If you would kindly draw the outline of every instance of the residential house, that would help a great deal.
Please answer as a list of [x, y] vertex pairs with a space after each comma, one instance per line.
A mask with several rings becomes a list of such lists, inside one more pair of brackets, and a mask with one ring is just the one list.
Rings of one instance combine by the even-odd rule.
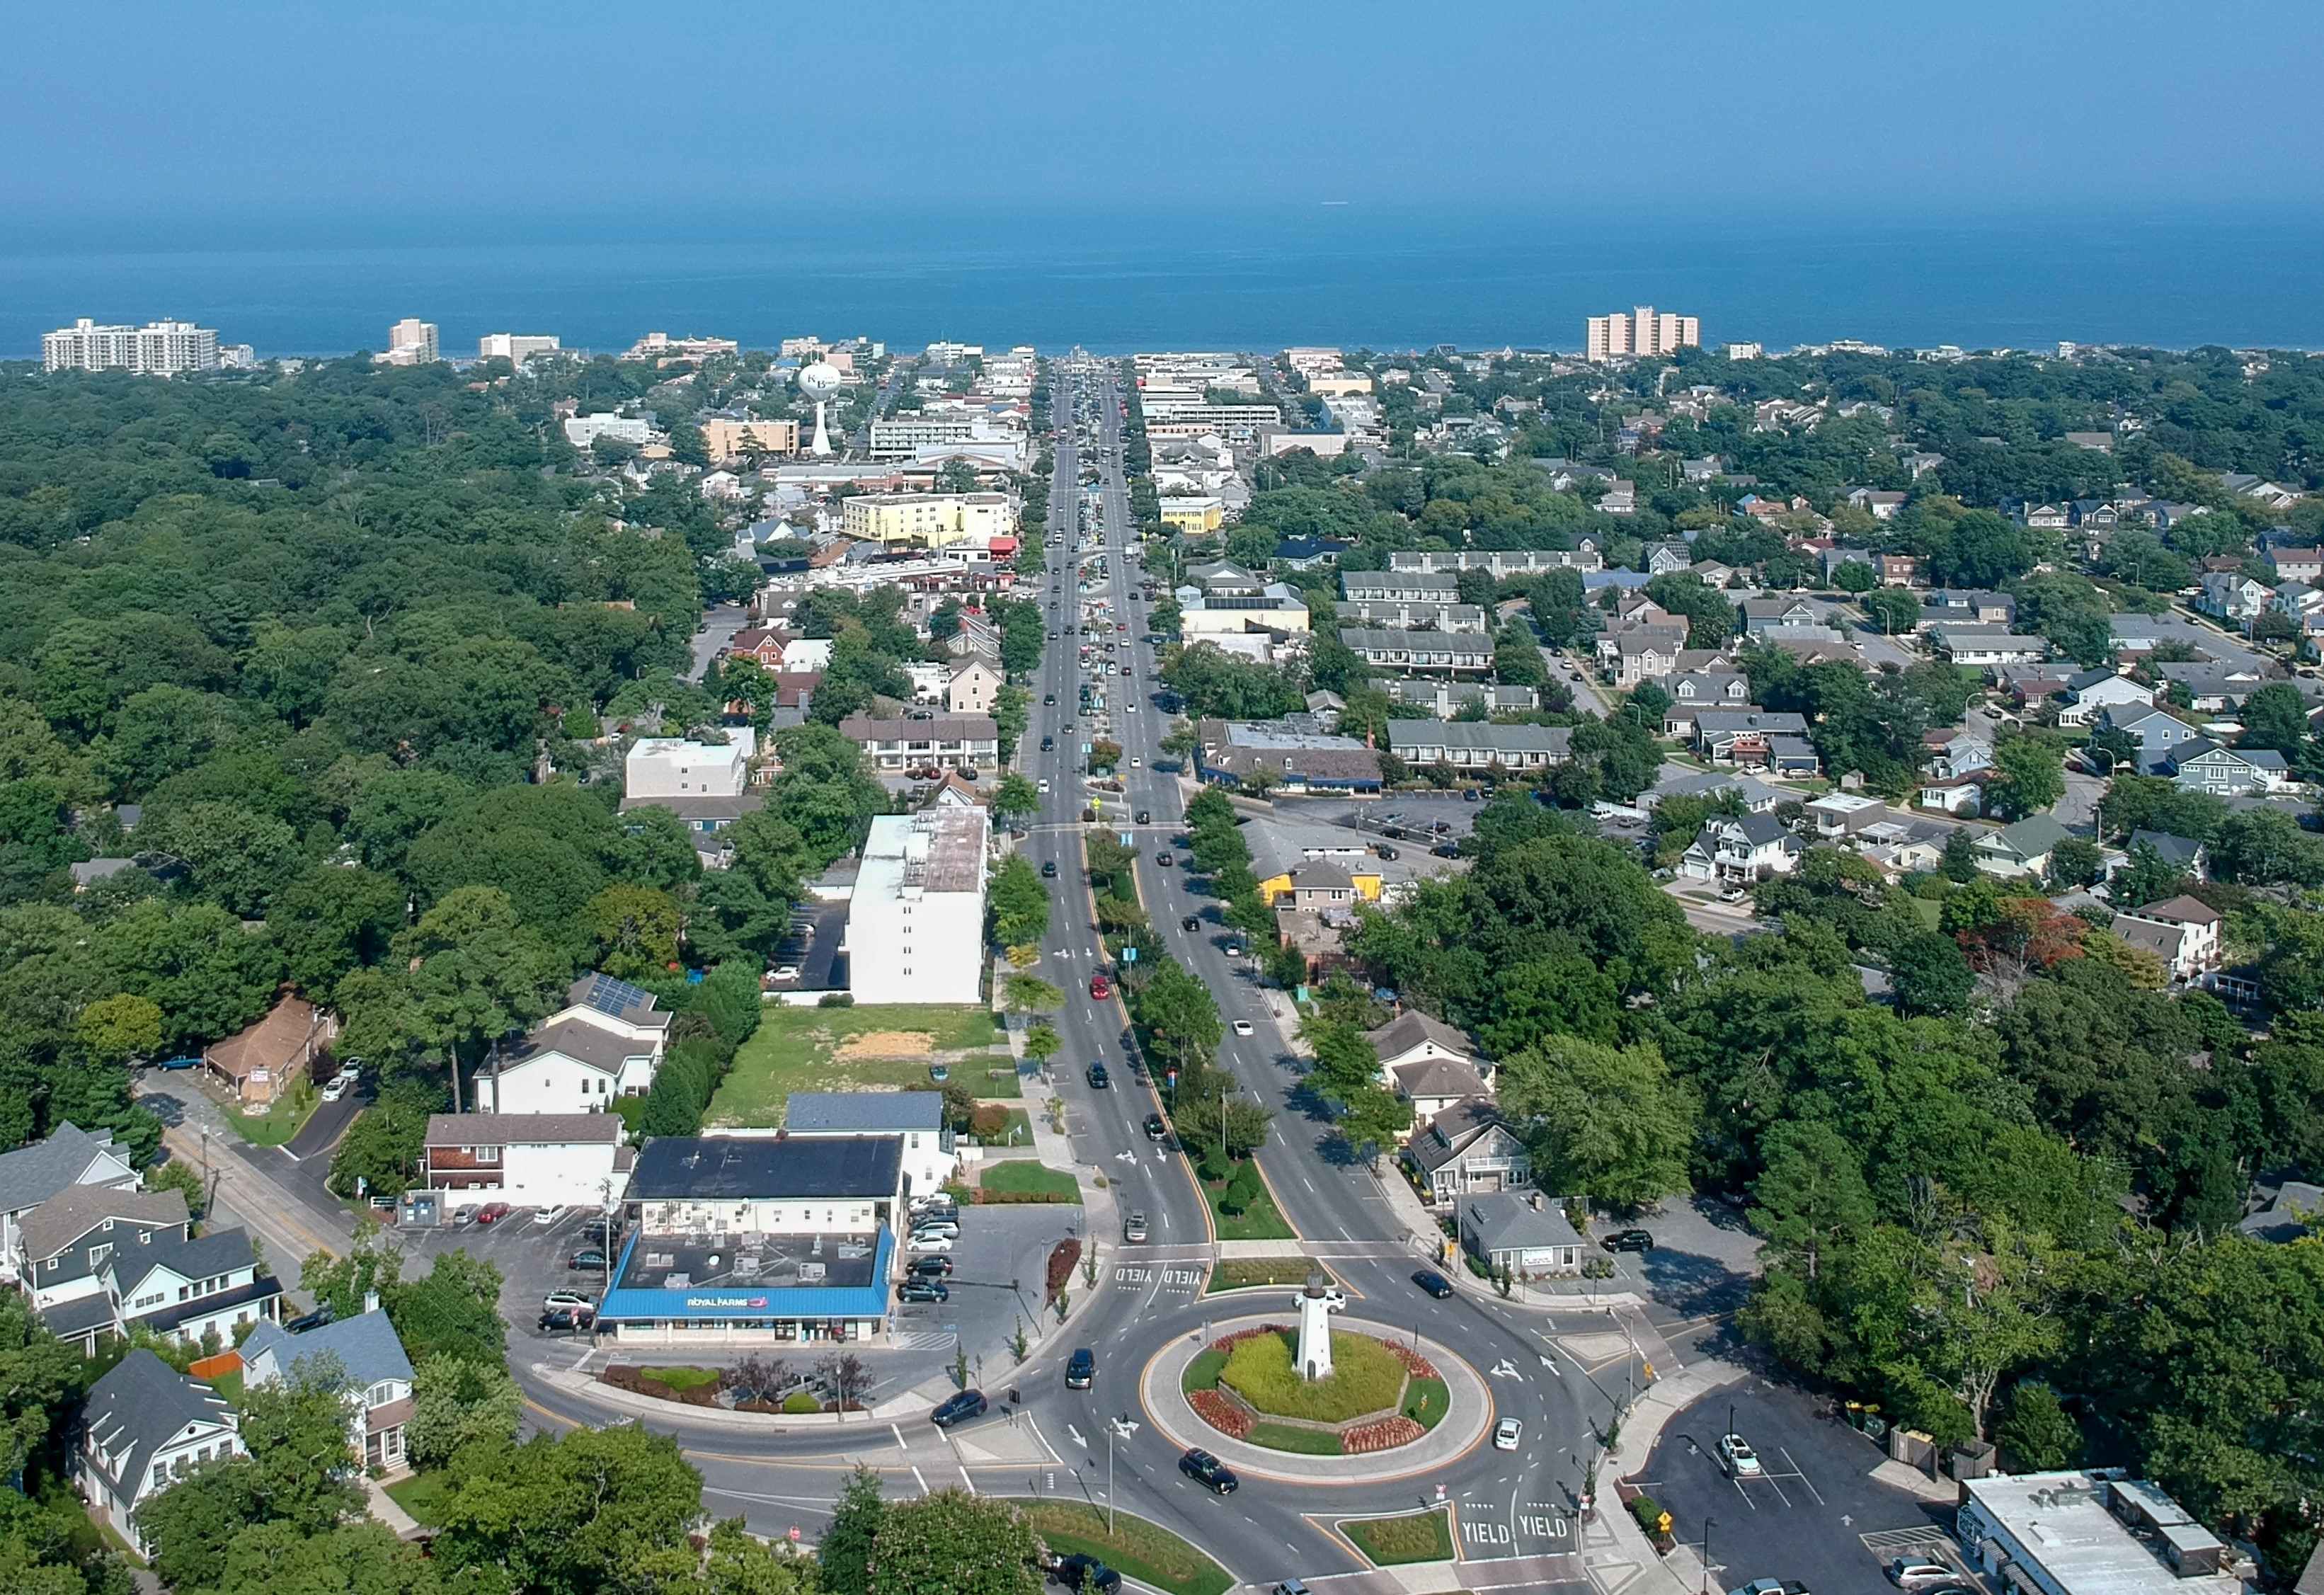
[[1272, 557], [1275, 563], [1289, 570], [1302, 572], [1314, 568], [1344, 554], [1353, 545], [1342, 540], [1308, 537], [1283, 539], [1277, 542]]
[[879, 773], [899, 774], [917, 769], [960, 769], [966, 772], [999, 767], [999, 727], [991, 714], [913, 715], [899, 718], [876, 718], [859, 713], [839, 722], [840, 733], [862, 748]]
[[1484, 674], [1494, 668], [1494, 643], [1490, 634], [1366, 628], [1342, 628], [1339, 641], [1372, 668], [1402, 671]]
[[1992, 768], [1994, 748], [1990, 738], [1969, 731], [1946, 729], [1925, 733], [1922, 742], [1928, 751], [1931, 773], [1941, 779], [1956, 779]]
[[1464, 1099], [1490, 1094], [1467, 1037], [1456, 1029], [1415, 1010], [1366, 1034], [1379, 1062], [1382, 1081], [1413, 1105], [1416, 1118], [1430, 1119]]
[[1918, 584], [1921, 579], [1921, 561], [1914, 556], [1883, 554], [1878, 558], [1877, 565], [1882, 585], [1888, 587], [1909, 588]]
[[1446, 1207], [1465, 1197], [1521, 1188], [1531, 1184], [1530, 1156], [1524, 1143], [1506, 1124], [1490, 1101], [1471, 1097], [1434, 1116], [1414, 1132], [1403, 1152], [1403, 1161], [1432, 1206]]
[[1976, 862], [1981, 871], [2007, 879], [2036, 877], [2046, 873], [2052, 853], [2059, 844], [2073, 834], [2051, 815], [2034, 815], [1997, 831], [1980, 835], [1975, 844]]
[[2268, 548], [2264, 557], [2278, 583], [2297, 581], [2313, 586], [2324, 586], [2324, 548], [2274, 545]]
[[1956, 665], [1984, 667], [2026, 664], [2047, 659], [2050, 645], [2044, 637], [1946, 623], [1931, 629], [1929, 641], [1933, 652]]
[[604, 1206], [622, 1191], [633, 1161], [622, 1120], [611, 1111], [571, 1113], [430, 1114], [423, 1137], [422, 1181], [429, 1191], [468, 1193], [476, 1203], [498, 1200], [526, 1206]]
[[1564, 1200], [1536, 1192], [1504, 1192], [1465, 1196], [1458, 1202], [1458, 1227], [1462, 1249], [1489, 1269], [1523, 1279], [1579, 1275], [1586, 1248], [1566, 1215]]
[[136, 1348], [95, 1383], [84, 1405], [70, 1462], [72, 1480], [93, 1509], [140, 1555], [151, 1555], [151, 1547], [137, 1525], [138, 1507], [203, 1462], [247, 1454], [234, 1410], [208, 1387], [174, 1370], [151, 1350]]
[[2089, 724], [2102, 710], [2116, 706], [2153, 706], [2155, 688], [2132, 680], [2111, 668], [2098, 667], [2069, 678], [2066, 686], [2070, 701], [2059, 710], [2058, 719], [2061, 725], [2078, 726]]
[[1487, 723], [1394, 720], [1386, 723], [1389, 750], [1407, 765], [1416, 768], [1443, 764], [1457, 771], [1537, 771], [1566, 762], [1570, 755], [1572, 728]]
[[1466, 604], [1443, 604], [1424, 601], [1339, 601], [1334, 604], [1335, 618], [1341, 625], [1393, 630], [1416, 629], [1479, 633], [1491, 630], [1483, 606]]
[[1771, 737], [1781, 735], [1804, 738], [1807, 729], [1804, 717], [1794, 712], [1776, 712], [1748, 706], [1741, 709], [1706, 709], [1695, 715], [1695, 751], [1714, 763], [1735, 763], [1750, 768], [1764, 768], [1772, 764]]
[[1394, 705], [1421, 709], [1439, 719], [1449, 719], [1471, 706], [1481, 706], [1488, 715], [1532, 711], [1541, 707], [1539, 689], [1527, 686], [1433, 678], [1393, 678], [1376, 683]]
[[1393, 569], [1375, 571], [1343, 571], [1341, 576], [1342, 597], [1351, 601], [1418, 601], [1445, 604], [1459, 602], [1458, 576], [1452, 571]]
[[1686, 571], [1692, 565], [1692, 550], [1683, 539], [1649, 542], [1644, 549], [1645, 568], [1650, 576]]
[[1696, 714], [1705, 708], [1744, 709], [1749, 706], [1750, 684], [1743, 674], [1730, 669], [1675, 674], [1661, 681], [1662, 687], [1671, 701], [1665, 715], [1665, 733], [1672, 736], [1691, 735]]
[[1666, 676], [1675, 670], [1685, 644], [1686, 628], [1683, 625], [1664, 625], [1646, 623], [1599, 636], [1594, 649], [1602, 673], [1617, 687], [1628, 687]]
[[2272, 749], [2228, 747], [2207, 738], [2196, 737], [2180, 743], [2172, 756], [2174, 783], [2182, 790], [2201, 791], [2222, 797], [2275, 792], [2292, 785], [2290, 770], [2282, 753]]
[[393, 1473], [406, 1466], [405, 1432], [412, 1415], [414, 1371], [393, 1325], [374, 1297], [363, 1313], [293, 1333], [273, 1322], [261, 1323], [240, 1346], [246, 1390], [290, 1380], [304, 1369], [318, 1369], [326, 1359], [335, 1363], [354, 1406], [348, 1443], [365, 1468]]
[[2053, 502], [2044, 502], [2022, 507], [2023, 524], [2030, 529], [2064, 530], [2071, 525], [2070, 513], [2065, 505]]
[[952, 1129], [945, 1122], [943, 1094], [936, 1091], [870, 1091], [791, 1093], [787, 1098], [782, 1134], [788, 1139], [873, 1136], [896, 1138], [900, 1142], [905, 1171], [915, 1192], [934, 1192], [957, 1173], [959, 1154]]
[[1821, 614], [1817, 606], [1803, 597], [1778, 597], [1747, 598], [1739, 606], [1745, 631], [1749, 634], [1757, 635], [1776, 628], [1813, 627], [1821, 625]]
[[1775, 776], [1794, 779], [1814, 778], [1821, 771], [1821, 757], [1812, 742], [1803, 735], [1773, 734], [1766, 739], [1768, 752], [1766, 768]]
[[[2287, 1179], [2277, 1188], [2266, 1205], [2245, 1216], [2236, 1225], [2238, 1231], [2251, 1239], [2271, 1244], [2284, 1244], [2309, 1240], [2319, 1232], [2310, 1221], [2324, 1213], [2324, 1186]], [[2324, 1580], [2317, 1557], [2312, 1554], [2294, 1589], [2294, 1595], [2319, 1595], [2319, 1586]]]
[[2006, 627], [2015, 622], [2016, 609], [2014, 596], [1987, 590], [1932, 588], [1923, 595], [1924, 625], [1934, 622]]
[[786, 644], [791, 638], [779, 628], [762, 626], [744, 627], [733, 634], [724, 652], [729, 659], [749, 659], [770, 672], [784, 668]]
[[478, 1113], [586, 1113], [609, 1108], [613, 1098], [645, 1095], [650, 1090], [665, 1053], [672, 1017], [650, 992], [600, 973], [580, 978], [568, 988], [566, 1005], [516, 1044], [494, 1047], [488, 1065], [473, 1082], [474, 1109]]
[[99, 1340], [140, 1327], [162, 1337], [196, 1344], [210, 1339], [229, 1344], [239, 1327], [273, 1316], [281, 1294], [280, 1284], [263, 1272], [248, 1233], [239, 1227], [218, 1228], [193, 1237], [183, 1194], [72, 1185], [25, 1215], [19, 1229], [14, 1268], [34, 1308], [57, 1337], [92, 1352]]
[[1892, 822], [1894, 816], [1884, 801], [1862, 794], [1835, 791], [1810, 800], [1803, 805], [1804, 816], [1812, 823], [1818, 841], [1846, 844], [1868, 831]]
[[1852, 506], [1866, 511], [1877, 520], [1884, 521], [1893, 521], [1906, 502], [1907, 494], [1902, 492], [1858, 487], [1850, 491], [1846, 496], [1846, 502]]
[[1733, 772], [1712, 771], [1685, 774], [1666, 779], [1641, 797], [1639, 805], [1649, 809], [1669, 797], [1715, 797], [1732, 792], [1747, 814], [1769, 814], [1784, 801], [1795, 800], [1798, 795], [1767, 784], [1752, 776]]
[[2166, 662], [2150, 667], [2167, 682], [2185, 687], [2191, 708], [2198, 713], [2209, 714], [2239, 709], [2246, 699], [2269, 679], [2255, 668], [2222, 663]]
[[2299, 501], [2301, 494], [2292, 488], [2244, 473], [2225, 473], [2220, 475], [2221, 485], [2238, 496], [2254, 500], [2265, 509], [2278, 512], [2287, 509]]
[[77, 1185], [133, 1193], [140, 1179], [126, 1149], [114, 1146], [109, 1130], [92, 1134], [68, 1121], [60, 1124], [48, 1138], [0, 1155], [0, 1282], [14, 1282], [19, 1248], [19, 1225], [24, 1216], [61, 1193]]
[[205, 1066], [233, 1088], [244, 1109], [265, 1109], [290, 1092], [299, 1080], [309, 1076], [316, 1059], [325, 1055], [338, 1028], [337, 1019], [297, 994], [285, 991], [264, 1018], [226, 1038], [206, 1046], [201, 1056]]
[[2199, 729], [2162, 708], [2125, 703], [2102, 709], [2094, 724], [2101, 733], [2119, 733], [2129, 738], [2135, 751], [2138, 772], [2144, 774], [2161, 773], [2171, 766], [2187, 743], [2200, 740]]
[[1005, 680], [1001, 672], [982, 658], [973, 656], [951, 661], [944, 691], [945, 709], [954, 715], [991, 715]]
[[2140, 828], [2133, 831], [2126, 845], [2126, 851], [2133, 853], [2142, 847], [2152, 849], [2160, 862], [2197, 880], [2208, 879], [2208, 848], [2200, 842], [2160, 831]]
[[2132, 945], [2154, 952], [2163, 960], [2174, 981], [2191, 981], [2206, 970], [2216, 968], [2221, 961], [2223, 916], [2196, 898], [2182, 895], [2117, 915], [2108, 928]]
[[1723, 885], [1747, 885], [1772, 876], [1789, 873], [1796, 867], [1803, 851], [1799, 839], [1771, 814], [1750, 814], [1739, 817], [1721, 816], [1709, 819], [1680, 861], [1679, 872], [1689, 879], [1716, 881]]
[[2266, 612], [2272, 594], [2267, 585], [2236, 572], [2208, 574], [2202, 577], [2200, 595], [2195, 600], [2195, 608], [2219, 620], [2246, 627], [2259, 615]]

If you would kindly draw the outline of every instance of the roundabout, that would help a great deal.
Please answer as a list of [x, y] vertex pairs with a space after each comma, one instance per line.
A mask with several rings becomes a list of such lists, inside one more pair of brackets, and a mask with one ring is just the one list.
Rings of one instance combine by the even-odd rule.
[[1333, 1373], [1321, 1381], [1301, 1380], [1291, 1361], [1293, 1331], [1279, 1314], [1226, 1321], [1175, 1339], [1152, 1356], [1139, 1378], [1139, 1401], [1155, 1428], [1181, 1448], [1208, 1449], [1239, 1471], [1281, 1481], [1346, 1487], [1379, 1484], [1440, 1470], [1476, 1447], [1493, 1425], [1495, 1403], [1484, 1378], [1451, 1350], [1414, 1332], [1342, 1316], [1333, 1327]]

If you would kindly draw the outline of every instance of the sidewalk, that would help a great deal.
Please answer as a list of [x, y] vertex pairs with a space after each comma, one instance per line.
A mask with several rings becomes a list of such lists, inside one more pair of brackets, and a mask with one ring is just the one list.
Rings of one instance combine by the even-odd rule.
[[367, 1498], [366, 1508], [370, 1516], [389, 1528], [400, 1540], [410, 1540], [422, 1536], [427, 1531], [392, 1498], [380, 1481], [365, 1474], [362, 1480]]
[[1665, 1426], [1679, 1412], [1707, 1393], [1748, 1377], [1742, 1369], [1708, 1359], [1681, 1372], [1655, 1381], [1639, 1397], [1617, 1436], [1617, 1445], [1601, 1460], [1597, 1482], [1597, 1508], [1592, 1521], [1580, 1526], [1579, 1541], [1591, 1576], [1601, 1590], [1628, 1591], [1634, 1588], [1643, 1595], [1689, 1595], [1700, 1588], [1703, 1569], [1695, 1552], [1682, 1544], [1666, 1560], [1659, 1556], [1614, 1489], [1615, 1481], [1643, 1470]]

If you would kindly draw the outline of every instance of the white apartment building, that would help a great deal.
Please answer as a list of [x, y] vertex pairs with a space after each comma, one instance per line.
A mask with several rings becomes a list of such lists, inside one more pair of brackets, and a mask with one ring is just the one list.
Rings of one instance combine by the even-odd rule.
[[1592, 361], [1617, 357], [1665, 355], [1674, 353], [1679, 347], [1700, 346], [1699, 318], [1656, 311], [1652, 306], [1638, 306], [1629, 314], [1618, 313], [1586, 318], [1586, 356]]
[[964, 541], [988, 545], [993, 538], [1013, 536], [1018, 522], [1008, 494], [999, 493], [862, 494], [843, 501], [842, 530], [847, 537], [885, 544], [913, 543], [935, 549]]
[[982, 417], [965, 414], [927, 415], [885, 418], [871, 422], [868, 451], [872, 459], [909, 459], [923, 448], [941, 448], [979, 444], [1011, 444], [1015, 439]]
[[389, 329], [387, 352], [374, 357], [377, 364], [409, 365], [436, 363], [439, 358], [438, 325], [417, 318], [405, 318], [393, 323]]
[[100, 325], [82, 317], [71, 327], [43, 334], [42, 346], [44, 367], [51, 373], [67, 369], [88, 371], [125, 370], [143, 374], [171, 375], [185, 372], [217, 370], [221, 362], [217, 331], [164, 318], [137, 328], [125, 325]]
[[426, 1189], [473, 1193], [477, 1203], [500, 1200], [517, 1205], [578, 1205], [595, 1208], [619, 1198], [626, 1185], [632, 1158], [622, 1119], [613, 1112], [430, 1114], [425, 1134], [423, 1155]]
[[642, 446], [650, 439], [651, 424], [642, 418], [626, 418], [607, 412], [569, 418], [562, 424], [568, 441], [575, 448], [588, 449], [599, 437], [611, 437], [631, 445]]
[[625, 797], [632, 800], [659, 798], [740, 797], [749, 783], [749, 766], [755, 752], [756, 731], [750, 727], [727, 728], [727, 741], [719, 744], [670, 737], [643, 738], [632, 746], [625, 760]]
[[535, 355], [559, 352], [561, 345], [556, 336], [499, 333], [485, 335], [479, 339], [478, 356], [480, 360], [504, 358], [520, 366]]
[[981, 1000], [981, 976], [986, 962], [983, 917], [988, 831], [988, 816], [980, 808], [938, 807], [912, 815], [873, 817], [850, 904], [847, 937], [851, 991], [858, 1004], [909, 1002], [972, 1003]]
[[473, 1104], [478, 1112], [506, 1114], [573, 1114], [606, 1111], [613, 1098], [644, 1095], [650, 1088], [663, 1056], [672, 1017], [649, 991], [602, 973], [583, 976], [569, 988], [567, 1004], [517, 1043], [497, 1045], [472, 1083]]

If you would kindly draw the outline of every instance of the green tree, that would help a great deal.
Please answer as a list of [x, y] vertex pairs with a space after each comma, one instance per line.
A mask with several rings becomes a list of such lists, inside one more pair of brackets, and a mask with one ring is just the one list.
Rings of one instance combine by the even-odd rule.
[[1013, 1503], [948, 1489], [885, 1507], [875, 1531], [866, 1595], [1040, 1595], [1043, 1582], [1038, 1563], [1040, 1542]]
[[461, 1058], [480, 1059], [485, 1046], [547, 1016], [554, 992], [571, 973], [537, 936], [521, 926], [506, 893], [486, 886], [456, 889], [431, 908], [398, 942], [398, 954], [412, 962], [409, 985], [420, 1039], [442, 1049], [455, 1069], [455, 1098], [458, 1100], [456, 1072]]
[[91, 1062], [115, 1066], [159, 1054], [162, 1041], [163, 1016], [159, 1006], [147, 998], [124, 993], [99, 999], [83, 1010], [74, 1024], [75, 1037]]
[[825, 1595], [871, 1595], [875, 1546], [889, 1510], [879, 1473], [861, 1464], [847, 1478], [837, 1498], [831, 1521], [817, 1545], [818, 1584]]
[[1012, 854], [993, 875], [988, 891], [988, 908], [992, 919], [994, 940], [1002, 947], [1039, 943], [1046, 936], [1050, 921], [1050, 902], [1047, 890], [1032, 864], [1021, 855]]
[[1499, 1093], [1506, 1111], [1526, 1129], [1543, 1185], [1623, 1208], [1642, 1207], [1689, 1188], [1685, 1160], [1694, 1134], [1696, 1106], [1686, 1085], [1672, 1078], [1659, 1051], [1648, 1043], [1625, 1049], [1560, 1036], [1547, 1038], [1503, 1062]]
[[631, 1425], [540, 1435], [515, 1448], [474, 1447], [455, 1458], [433, 1556], [450, 1581], [541, 1595], [595, 1595], [603, 1589], [636, 1587], [693, 1570], [697, 1559], [683, 1537], [701, 1512], [701, 1479], [671, 1437]]
[[1020, 973], [1005, 977], [1003, 983], [1004, 1007], [1011, 1013], [1022, 1014], [1055, 1012], [1064, 1005], [1064, 993], [1058, 987], [1034, 975]]
[[1032, 782], [1021, 774], [1012, 771], [1004, 776], [995, 789], [991, 804], [994, 817], [1007, 825], [1020, 822], [1039, 812], [1039, 796]]
[[353, 970], [383, 962], [405, 919], [406, 889], [392, 876], [367, 868], [326, 863], [316, 864], [285, 886], [268, 907], [267, 926], [281, 947], [290, 982], [318, 1001], [329, 1001], [342, 979]]
[[412, 1390], [412, 1411], [406, 1428], [406, 1443], [414, 1464], [424, 1469], [440, 1468], [470, 1444], [486, 1444], [496, 1449], [513, 1444], [521, 1415], [522, 1398], [506, 1369], [439, 1351], [415, 1366]]
[[2020, 735], [2003, 738], [1995, 747], [1995, 779], [1987, 784], [1988, 797], [2001, 814], [2013, 820], [2052, 808], [2065, 794], [2062, 756], [2057, 747], [2044, 736]]
[[1132, 988], [1132, 1013], [1160, 1051], [1184, 1071], [1214, 1056], [1224, 1035], [1216, 1003], [1207, 987], [1175, 962], [1165, 961]]
[[1057, 1030], [1047, 1022], [1039, 1022], [1032, 1026], [1026, 1034], [1023, 1044], [1025, 1054], [1045, 1067], [1049, 1059], [1062, 1048], [1063, 1041]]
[[663, 974], [677, 960], [682, 914], [669, 893], [646, 887], [616, 884], [604, 889], [590, 899], [586, 911], [587, 929], [599, 948], [599, 967], [616, 977], [632, 980]]
[[1967, 1004], [1975, 988], [1975, 975], [1958, 944], [1950, 937], [1929, 931], [1903, 939], [1890, 954], [1890, 969], [1900, 1010], [1911, 1014], [1939, 1015], [1956, 1013]]
[[2013, 1387], [2006, 1415], [1997, 1429], [1996, 1439], [2009, 1457], [2008, 1466], [2017, 1471], [2048, 1471], [2078, 1466], [2085, 1449], [2080, 1426], [2064, 1409], [2054, 1388], [2044, 1380], [2023, 1380]]

